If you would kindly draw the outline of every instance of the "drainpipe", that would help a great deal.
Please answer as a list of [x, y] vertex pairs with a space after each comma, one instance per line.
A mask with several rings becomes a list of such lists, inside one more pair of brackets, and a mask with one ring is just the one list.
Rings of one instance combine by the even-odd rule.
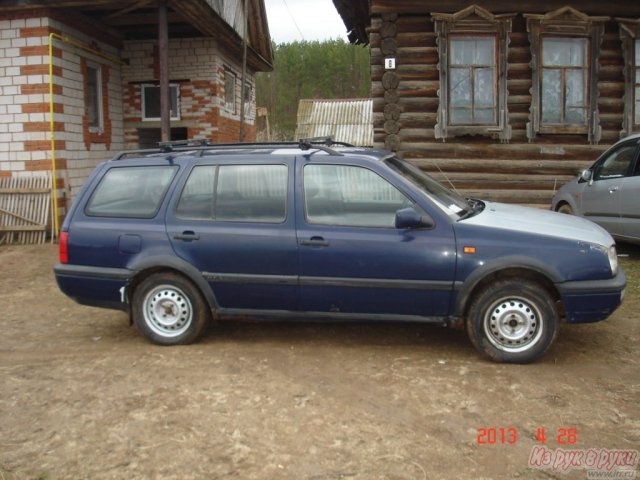
[[159, 60], [160, 106], [161, 128], [161, 141], [165, 142], [170, 140], [170, 97], [169, 80], [168, 57], [168, 32], [167, 5], [166, 1], [161, 1], [158, 7], [158, 40]]

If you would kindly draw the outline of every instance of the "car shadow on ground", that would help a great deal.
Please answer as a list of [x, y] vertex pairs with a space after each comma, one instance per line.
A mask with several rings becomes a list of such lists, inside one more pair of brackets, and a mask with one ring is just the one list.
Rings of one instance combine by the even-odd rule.
[[243, 320], [222, 320], [213, 325], [202, 342], [214, 342], [218, 339], [257, 343], [279, 343], [297, 345], [324, 343], [328, 345], [357, 346], [391, 346], [395, 347], [428, 346], [443, 346], [463, 349], [472, 348], [465, 332], [434, 324], [395, 322], [371, 322], [363, 321], [343, 323], [335, 322], [317, 322], [301, 321], [277, 322], [247, 319]]

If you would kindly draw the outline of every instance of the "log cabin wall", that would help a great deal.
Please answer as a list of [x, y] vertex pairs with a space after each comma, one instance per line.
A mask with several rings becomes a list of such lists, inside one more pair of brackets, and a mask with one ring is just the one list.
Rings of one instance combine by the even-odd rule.
[[[372, 0], [368, 38], [371, 48], [371, 67], [375, 146], [394, 150], [449, 186], [453, 184], [462, 194], [490, 200], [548, 208], [554, 192], [588, 166], [607, 148], [622, 136], [624, 116], [625, 72], [619, 22], [613, 15], [604, 19], [593, 15], [601, 15], [604, 7], [600, 4], [597, 11], [582, 9], [593, 2], [572, 2], [580, 14], [592, 15], [601, 30], [601, 39], [593, 42], [598, 54], [593, 76], [597, 81], [597, 98], [590, 98], [591, 115], [595, 115], [597, 137], [590, 139], [591, 134], [551, 133], [537, 132], [532, 138], [527, 126], [532, 122], [532, 93], [533, 81], [531, 37], [527, 27], [529, 13], [543, 14], [552, 10], [540, 11], [541, 7], [562, 7], [552, 1], [543, 5], [538, 1], [535, 11], [514, 11], [509, 9], [533, 2], [483, 2], [497, 8], [491, 14], [511, 13], [507, 44], [506, 113], [509, 130], [506, 135], [457, 135], [443, 139], [436, 138], [441, 90], [440, 80], [437, 26], [426, 2], [394, 2], [390, 0]], [[455, 13], [471, 6], [465, 2], [441, 2], [448, 13]], [[395, 69], [386, 69], [384, 61], [389, 58], [395, 58]], [[630, 17], [629, 12], [621, 10], [618, 15]]]

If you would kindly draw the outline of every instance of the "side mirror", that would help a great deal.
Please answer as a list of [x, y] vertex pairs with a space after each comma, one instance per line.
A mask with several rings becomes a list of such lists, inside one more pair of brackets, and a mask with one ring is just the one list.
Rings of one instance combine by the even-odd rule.
[[592, 179], [592, 170], [586, 169], [588, 170], [583, 170], [581, 174], [580, 175], [581, 180], [582, 180], [585, 182], [590, 182]]
[[435, 226], [433, 219], [427, 215], [422, 215], [413, 208], [409, 207], [397, 211], [395, 217], [395, 228], [400, 229], [431, 228]]

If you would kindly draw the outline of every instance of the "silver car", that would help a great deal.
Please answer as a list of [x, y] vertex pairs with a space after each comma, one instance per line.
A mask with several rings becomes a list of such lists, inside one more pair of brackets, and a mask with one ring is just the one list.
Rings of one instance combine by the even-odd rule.
[[602, 226], [615, 238], [622, 241], [640, 244], [640, 134], [634, 134], [619, 141], [601, 155], [599, 159], [588, 169], [583, 171], [580, 176], [562, 187], [552, 199], [552, 210], [564, 213], [582, 216]]

